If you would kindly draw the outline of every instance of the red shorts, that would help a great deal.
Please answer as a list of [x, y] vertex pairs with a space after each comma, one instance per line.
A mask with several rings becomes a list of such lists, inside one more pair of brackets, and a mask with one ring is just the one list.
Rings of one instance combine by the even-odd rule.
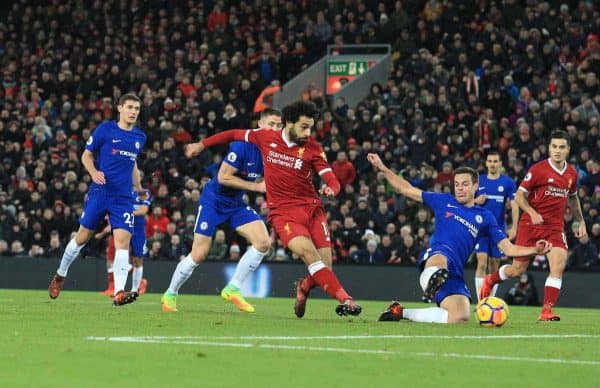
[[331, 241], [328, 223], [325, 211], [321, 206], [305, 206], [303, 207], [296, 207], [284, 209], [273, 209], [269, 211], [269, 220], [275, 231], [286, 248], [288, 244], [293, 238], [300, 236], [304, 236], [311, 239], [316, 248], [327, 248], [331, 247]]
[[[541, 239], [545, 240], [551, 243], [553, 247], [561, 248], [568, 250], [565, 233], [561, 230], [555, 230], [529, 225], [519, 225], [515, 243], [522, 246], [535, 246], [536, 242]], [[515, 257], [514, 260], [523, 261], [528, 261], [533, 257]]]

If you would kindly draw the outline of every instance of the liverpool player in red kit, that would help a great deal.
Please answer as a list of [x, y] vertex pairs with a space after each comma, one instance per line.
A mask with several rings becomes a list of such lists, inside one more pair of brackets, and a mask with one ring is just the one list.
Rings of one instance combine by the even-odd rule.
[[[517, 245], [534, 246], [537, 239], [544, 239], [550, 242], [553, 247], [547, 255], [550, 269], [550, 273], [546, 281], [544, 291], [544, 305], [538, 321], [559, 321], [561, 317], [551, 311], [558, 299], [562, 283], [562, 278], [567, 258], [567, 245], [564, 230], [564, 222], [563, 217], [568, 202], [579, 225], [575, 233], [576, 238], [583, 238], [587, 233], [577, 192], [577, 173], [574, 167], [566, 162], [570, 149], [569, 138], [567, 133], [561, 130], [557, 130], [551, 133], [549, 148], [550, 157], [546, 160], [538, 162], [531, 167], [523, 180], [517, 192], [515, 201], [524, 212], [519, 221], [516, 241]], [[518, 277], [525, 272], [529, 264], [530, 257], [514, 258], [512, 265], [504, 265], [496, 272], [486, 276], [480, 292], [480, 298], [487, 297], [493, 286], [509, 278]]]
[[331, 269], [332, 264], [331, 241], [327, 218], [320, 198], [313, 185], [313, 174], [318, 173], [324, 183], [318, 193], [331, 197], [339, 193], [340, 185], [327, 162], [324, 152], [319, 144], [310, 135], [315, 122], [316, 108], [311, 102], [298, 101], [287, 106], [282, 111], [282, 116], [285, 126], [282, 131], [254, 130], [233, 130], [221, 132], [198, 143], [189, 144], [185, 151], [187, 157], [191, 157], [207, 148], [232, 141], [244, 141], [253, 143], [260, 149], [263, 159], [269, 219], [283, 243], [294, 253], [300, 257], [308, 267], [309, 275], [297, 282], [297, 298], [294, 308], [296, 314], [299, 318], [304, 315], [306, 302], [310, 290], [318, 285], [328, 294], [341, 303], [335, 310], [338, 315], [360, 315], [361, 309], [346, 292]]

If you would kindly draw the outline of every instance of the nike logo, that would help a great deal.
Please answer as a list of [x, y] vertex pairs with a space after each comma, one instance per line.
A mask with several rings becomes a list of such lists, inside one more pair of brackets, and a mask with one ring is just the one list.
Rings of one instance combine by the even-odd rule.
[[123, 141], [119, 139], [120, 140], [114, 139], [112, 139], [112, 143], [117, 143]]
[[270, 147], [275, 148], [277, 147], [277, 144], [275, 143], [270, 143]]
[[456, 208], [458, 207], [450, 204], [447, 204], [447, 207], [450, 208]]
[[248, 166], [252, 166], [256, 163], [247, 163]]
[[483, 190], [487, 187], [484, 186], [481, 186], [480, 185], [479, 190]]

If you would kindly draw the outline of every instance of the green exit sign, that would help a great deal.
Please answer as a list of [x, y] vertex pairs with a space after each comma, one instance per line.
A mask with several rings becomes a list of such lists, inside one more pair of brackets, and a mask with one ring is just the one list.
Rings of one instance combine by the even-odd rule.
[[353, 76], [363, 74], [368, 69], [369, 65], [368, 61], [328, 61], [328, 75], [335, 76], [335, 75], [342, 76]]

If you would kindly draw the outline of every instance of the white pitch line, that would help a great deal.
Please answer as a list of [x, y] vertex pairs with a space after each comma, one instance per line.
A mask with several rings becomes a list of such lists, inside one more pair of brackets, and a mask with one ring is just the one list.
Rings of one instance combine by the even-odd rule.
[[[600, 335], [586, 334], [561, 334], [507, 335], [495, 335], [490, 335], [342, 335], [304, 336], [152, 336], [130, 337], [97, 337], [100, 338], [141, 338], [165, 340], [265, 340], [288, 341], [315, 340], [351, 340], [374, 339], [446, 339], [469, 340], [500, 340], [523, 339], [549, 339], [600, 338]], [[87, 337], [87, 339], [98, 339], [95, 337]]]
[[600, 366], [600, 361], [588, 360], [572, 360], [549, 358], [541, 358], [510, 356], [502, 356], [478, 354], [443, 353], [421, 352], [414, 353], [373, 349], [361, 349], [330, 347], [284, 345], [223, 342], [202, 341], [194, 340], [176, 340], [168, 341], [166, 337], [85, 337], [89, 340], [117, 342], [142, 343], [167, 344], [198, 345], [218, 347], [250, 348], [309, 351], [361, 354], [378, 354], [429, 357], [437, 358], [440, 357], [456, 359], [471, 359], [527, 362], [565, 364], [587, 365]]

